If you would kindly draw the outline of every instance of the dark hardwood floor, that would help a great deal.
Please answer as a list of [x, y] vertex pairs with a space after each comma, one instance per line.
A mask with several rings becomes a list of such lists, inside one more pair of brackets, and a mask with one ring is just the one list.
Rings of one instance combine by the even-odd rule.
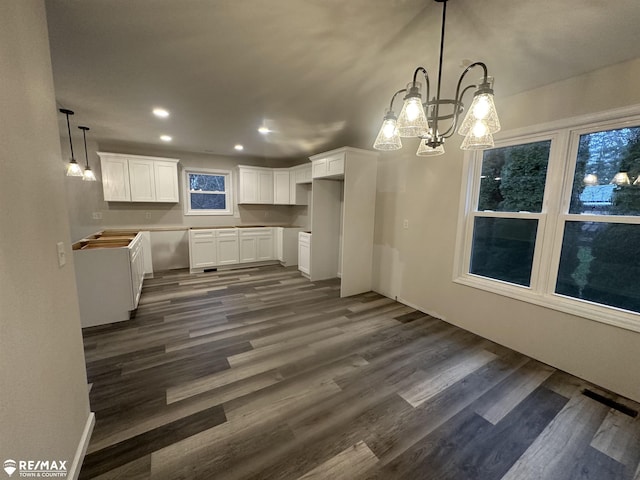
[[339, 299], [339, 280], [310, 283], [294, 269], [274, 266], [190, 275], [185, 271], [166, 272], [146, 281], [134, 320], [83, 330], [91, 401], [97, 420], [80, 479], [298, 479], [571, 480], [640, 480], [640, 420], [582, 394], [586, 388], [637, 411], [638, 405], [577, 378], [374, 293]]

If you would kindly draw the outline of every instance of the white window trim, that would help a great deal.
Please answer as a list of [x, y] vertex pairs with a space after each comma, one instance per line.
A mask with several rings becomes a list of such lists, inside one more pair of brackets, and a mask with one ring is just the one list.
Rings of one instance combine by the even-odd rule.
[[[630, 107], [577, 117], [503, 133], [502, 140], [496, 142], [496, 147], [523, 144], [546, 139], [552, 139], [542, 213], [478, 212], [474, 210], [479, 194], [479, 181], [482, 152], [466, 152], [464, 161], [456, 240], [456, 251], [454, 261], [453, 282], [599, 322], [634, 331], [640, 332], [640, 314], [554, 293], [563, 238], [565, 222], [572, 220], [640, 224], [640, 217], [567, 214], [571, 192], [567, 185], [572, 185], [577, 149], [577, 139], [582, 133], [640, 125], [640, 104]], [[538, 218], [539, 224], [532, 269], [531, 287], [522, 286], [469, 273], [474, 218], [480, 216], [519, 218]]]
[[[233, 202], [233, 172], [229, 170], [225, 170], [201, 168], [190, 167], [183, 169], [183, 184], [184, 206], [184, 216], [215, 216], [220, 215], [230, 216], [234, 214]], [[188, 178], [189, 174], [204, 174], [226, 176], [225, 184], [226, 188], [226, 199], [225, 203], [227, 208], [223, 210], [192, 210], [190, 207], [190, 191]]]

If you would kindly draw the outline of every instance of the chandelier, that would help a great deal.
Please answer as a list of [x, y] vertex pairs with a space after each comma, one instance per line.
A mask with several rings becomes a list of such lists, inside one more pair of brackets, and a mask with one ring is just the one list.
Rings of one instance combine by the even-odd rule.
[[[421, 66], [414, 71], [413, 80], [403, 89], [397, 91], [392, 97], [381, 127], [373, 146], [377, 150], [390, 151], [402, 148], [401, 138], [419, 137], [420, 143], [416, 155], [421, 156], [439, 155], [444, 153], [444, 141], [457, 131], [464, 139], [460, 148], [464, 150], [481, 150], [494, 147], [493, 134], [501, 130], [493, 98], [493, 78], [489, 76], [486, 65], [480, 61], [469, 64], [459, 78], [454, 99], [441, 99], [441, 84], [447, 0], [433, 0], [443, 4], [438, 73], [435, 97], [431, 98], [429, 77], [426, 69]], [[483, 76], [479, 83], [462, 87], [466, 74], [477, 66], [483, 69]], [[458, 125], [464, 110], [463, 98], [470, 89], [475, 89], [473, 100], [462, 122]], [[393, 107], [395, 99], [404, 92], [404, 102], [400, 114], [396, 117]], [[424, 86], [418, 81], [420, 74], [424, 79]], [[441, 133], [443, 125], [449, 127]]]

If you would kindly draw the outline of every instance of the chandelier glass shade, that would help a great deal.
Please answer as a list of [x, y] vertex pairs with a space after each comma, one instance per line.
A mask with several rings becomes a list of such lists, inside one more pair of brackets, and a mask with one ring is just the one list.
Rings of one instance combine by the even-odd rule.
[[[384, 117], [382, 126], [373, 145], [374, 149], [386, 151], [400, 149], [402, 145], [400, 138], [421, 138], [416, 155], [421, 156], [439, 155], [444, 153], [444, 141], [456, 132], [465, 137], [460, 148], [464, 150], [480, 150], [494, 147], [493, 136], [501, 127], [495, 106], [493, 95], [493, 78], [489, 76], [486, 65], [481, 62], [475, 62], [468, 65], [459, 78], [454, 99], [440, 98], [441, 87], [447, 0], [433, 0], [443, 4], [438, 76], [435, 97], [430, 97], [430, 85], [427, 70], [423, 67], [418, 67], [414, 72], [413, 79], [406, 88], [398, 91], [393, 95], [388, 109]], [[466, 75], [475, 68], [482, 68], [483, 75], [478, 84], [463, 86]], [[464, 109], [463, 99], [468, 90], [475, 90], [471, 104], [462, 120]], [[401, 93], [405, 94], [402, 108], [397, 118], [393, 108], [395, 99]], [[424, 78], [424, 86], [417, 80], [421, 74]]]

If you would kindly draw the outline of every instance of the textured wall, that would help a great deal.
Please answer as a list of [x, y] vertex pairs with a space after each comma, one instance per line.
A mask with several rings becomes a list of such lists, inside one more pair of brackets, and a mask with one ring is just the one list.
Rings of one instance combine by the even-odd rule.
[[[0, 366], [0, 460], [63, 460], [70, 468], [89, 415], [89, 407], [79, 315], [64, 184], [66, 180], [60, 160], [60, 145], [51, 69], [44, 3], [40, 0], [22, 0], [18, 2], [0, 2], [0, 70], [2, 74], [0, 132]], [[63, 268], [57, 265], [56, 242], [64, 242], [68, 263]]]

